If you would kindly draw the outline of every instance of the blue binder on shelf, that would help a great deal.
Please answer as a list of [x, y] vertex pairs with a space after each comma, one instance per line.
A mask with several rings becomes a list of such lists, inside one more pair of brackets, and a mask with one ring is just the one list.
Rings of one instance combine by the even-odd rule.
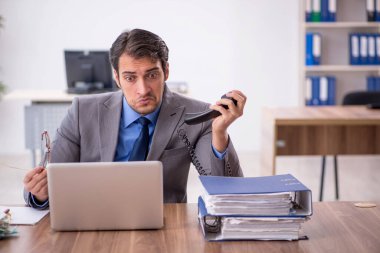
[[306, 0], [305, 3], [305, 21], [307, 22], [311, 22], [311, 18], [312, 6], [312, 0]]
[[367, 35], [368, 47], [368, 64], [373, 65], [377, 64], [376, 63], [376, 36], [373, 34], [369, 34]]
[[328, 92], [327, 101], [327, 105], [335, 105], [336, 103], [336, 78], [332, 76], [328, 76], [327, 78], [328, 80]]
[[367, 76], [366, 81], [367, 79], [367, 91], [376, 91], [376, 77], [372, 76]]
[[328, 7], [328, 22], [336, 22], [336, 0], [329, 0]]
[[314, 33], [313, 35], [312, 44], [313, 42], [312, 47], [313, 65], [320, 65], [321, 63], [321, 53], [322, 41], [321, 34], [317, 33]]
[[380, 91], [380, 77], [375, 77], [375, 83], [374, 88], [375, 90], [373, 91]]
[[335, 22], [336, 20], [336, 0], [321, 0], [321, 21], [324, 22]]
[[361, 65], [367, 65], [369, 63], [368, 58], [368, 38], [366, 34], [360, 34], [359, 38], [360, 42], [360, 57], [359, 55], [360, 60], [359, 61]]
[[380, 64], [380, 34], [376, 34], [374, 35], [375, 39], [375, 64], [378, 65]]
[[307, 106], [311, 106], [312, 104], [312, 81], [311, 77], [306, 77], [305, 82], [305, 105]]
[[375, 78], [374, 76], [374, 80], [375, 84], [373, 86], [373, 91], [380, 91], [380, 77], [376, 76]]
[[360, 42], [359, 35], [357, 34], [350, 34], [349, 37], [349, 46], [350, 54], [349, 52], [350, 60], [350, 64], [353, 65], [360, 65]]
[[311, 77], [312, 83], [312, 96], [311, 105], [313, 106], [317, 106], [321, 104], [320, 101], [320, 77], [318, 76], [313, 76]]
[[305, 55], [306, 55], [305, 63], [307, 66], [314, 65], [313, 60], [313, 33], [306, 33], [306, 45], [305, 49], [306, 49]]
[[320, 0], [321, 2], [321, 22], [328, 22], [329, 20], [328, 8], [329, 0]]
[[319, 78], [319, 104], [322, 105], [328, 105], [328, 78], [325, 76], [323, 76]]
[[371, 0], [373, 1], [375, 5], [374, 12], [374, 21], [379, 22], [380, 20], [380, 1], [378, 0]]
[[316, 65], [320, 65], [321, 59], [321, 35], [318, 33], [313, 33], [309, 32], [307, 33], [306, 34], [306, 48], [305, 46], [306, 52], [305, 51], [306, 59], [306, 64], [307, 66]]

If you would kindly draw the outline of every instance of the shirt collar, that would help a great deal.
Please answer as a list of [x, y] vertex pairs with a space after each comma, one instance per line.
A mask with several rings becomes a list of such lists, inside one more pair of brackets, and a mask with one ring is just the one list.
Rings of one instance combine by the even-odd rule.
[[[126, 98], [123, 95], [122, 113], [122, 117], [123, 127], [126, 128], [135, 121], [142, 116], [140, 114], [133, 110], [127, 102]], [[145, 117], [150, 120], [153, 125], [155, 125], [156, 124], [161, 105], [162, 104], [160, 104], [155, 111], [151, 113], [144, 116]]]

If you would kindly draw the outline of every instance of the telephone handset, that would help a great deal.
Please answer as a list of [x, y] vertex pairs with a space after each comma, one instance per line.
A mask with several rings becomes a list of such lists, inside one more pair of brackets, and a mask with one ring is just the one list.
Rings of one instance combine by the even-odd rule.
[[[194, 113], [186, 113], [185, 115], [184, 122], [189, 125], [193, 125], [198, 124], [211, 119], [217, 117], [221, 115], [221, 113], [215, 110], [209, 109], [207, 110], [202, 112]], [[233, 101], [235, 105], [237, 105], [237, 101], [234, 99], [225, 95], [224, 95], [220, 98], [225, 98], [229, 99]], [[226, 109], [228, 109], [228, 106], [225, 105], [221, 105]]]

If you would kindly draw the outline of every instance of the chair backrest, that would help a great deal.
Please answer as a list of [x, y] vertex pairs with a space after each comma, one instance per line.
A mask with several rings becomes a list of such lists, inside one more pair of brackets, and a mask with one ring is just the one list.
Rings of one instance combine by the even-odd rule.
[[375, 103], [380, 103], [380, 91], [354, 91], [356, 92], [351, 92], [345, 95], [343, 99], [343, 105], [365, 105]]

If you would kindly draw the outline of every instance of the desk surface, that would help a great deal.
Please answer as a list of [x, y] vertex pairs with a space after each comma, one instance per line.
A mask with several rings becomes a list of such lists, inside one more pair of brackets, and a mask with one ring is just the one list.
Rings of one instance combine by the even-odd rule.
[[68, 94], [66, 91], [62, 90], [38, 90], [32, 89], [34, 90], [16, 90], [12, 91], [4, 96], [5, 101], [6, 100], [28, 100], [34, 103], [35, 102], [70, 102], [74, 99], [73, 98], [81, 95], [75, 94]]
[[336, 253], [363, 252], [380, 252], [380, 211], [379, 202], [375, 208], [357, 208], [350, 202], [323, 202], [314, 204], [314, 213], [310, 221], [303, 224], [304, 232], [311, 239], [291, 242], [285, 241], [257, 241], [225, 242], [208, 242], [204, 239], [197, 220], [197, 204], [166, 204], [164, 209], [165, 221], [165, 229], [158, 230], [136, 231], [112, 231], [90, 232], [55, 232], [50, 229], [50, 221], [48, 216], [35, 226], [19, 226], [19, 237], [0, 241], [0, 252], [34, 252], [38, 253], [51, 252], [171, 252], [264, 252], [268, 253], [275, 252], [332, 252]]
[[264, 116], [274, 120], [276, 125], [296, 125], [300, 124], [304, 125], [311, 124], [323, 124], [334, 125], [345, 124], [343, 125], [352, 124], [358, 124], [362, 125], [375, 123], [380, 124], [380, 110], [374, 109], [369, 109], [364, 106], [322, 106], [318, 107], [302, 107], [280, 108], [265, 108], [263, 111]]

